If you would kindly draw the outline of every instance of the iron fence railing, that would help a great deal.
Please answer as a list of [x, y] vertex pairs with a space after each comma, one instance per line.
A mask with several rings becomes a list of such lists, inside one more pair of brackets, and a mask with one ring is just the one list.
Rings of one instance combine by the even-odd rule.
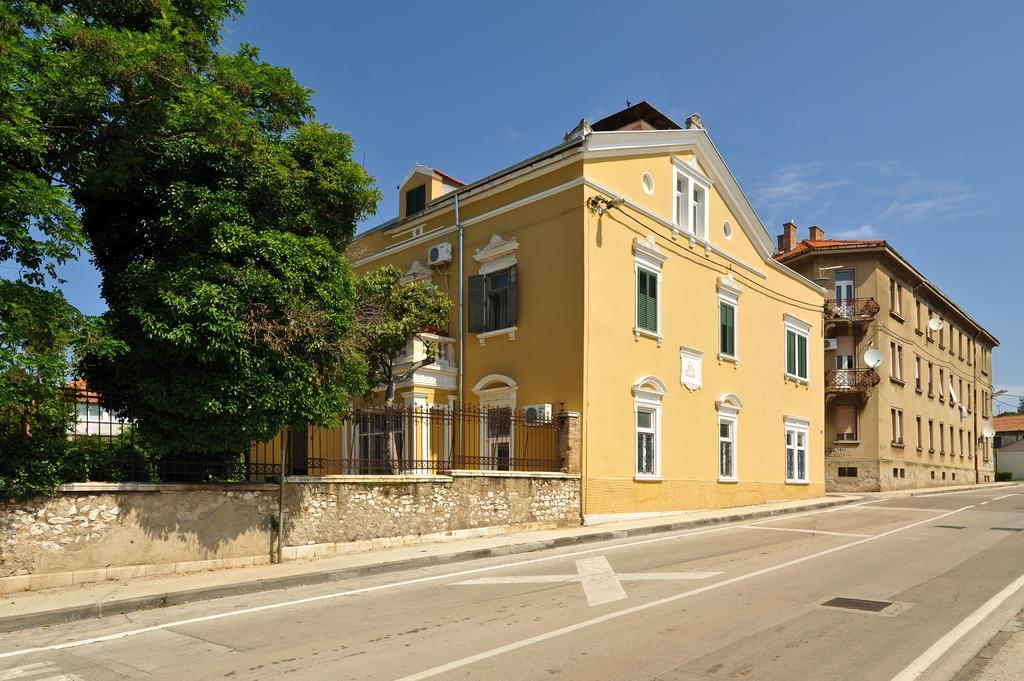
[[310, 426], [299, 429], [287, 429], [270, 441], [254, 445], [246, 457], [251, 479], [262, 479], [279, 474], [282, 456], [286, 451], [287, 473], [293, 476], [435, 474], [453, 470], [550, 472], [562, 470], [563, 464], [560, 443], [561, 416], [549, 417], [504, 407], [459, 407], [403, 406], [357, 408], [342, 416], [336, 426], [329, 428]]
[[852, 321], [869, 320], [875, 317], [880, 310], [880, 305], [873, 297], [863, 298], [831, 299], [826, 301], [824, 307], [824, 315], [826, 320], [848, 320]]
[[287, 428], [266, 442], [254, 443], [247, 452], [212, 454], [154, 452], [138, 439], [132, 423], [104, 407], [95, 392], [68, 388], [66, 397], [73, 403], [74, 419], [64, 444], [75, 463], [70, 481], [134, 482], [153, 481], [193, 483], [212, 482], [259, 482], [279, 479], [283, 457], [290, 476], [435, 474], [453, 470], [554, 472], [562, 470], [567, 417], [503, 407], [465, 406], [422, 406], [358, 407], [341, 416], [333, 427], [308, 426]]
[[880, 381], [880, 377], [874, 369], [868, 368], [860, 368], [858, 369], [835, 369], [826, 371], [825, 378], [825, 390], [834, 392], [857, 391], [866, 391], [877, 385]]

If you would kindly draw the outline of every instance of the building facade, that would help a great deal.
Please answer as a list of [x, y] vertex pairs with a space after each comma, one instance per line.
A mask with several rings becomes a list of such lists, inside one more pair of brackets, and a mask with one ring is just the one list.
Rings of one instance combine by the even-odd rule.
[[788, 222], [778, 240], [778, 260], [830, 290], [824, 313], [825, 355], [825, 454], [826, 486], [829, 491], [876, 491], [994, 481], [991, 441], [983, 435], [992, 418], [992, 352], [998, 341], [883, 240], [827, 240], [821, 228], [811, 226], [809, 238], [798, 242], [796, 225]]
[[[441, 350], [438, 362], [416, 370], [398, 388], [398, 400], [438, 411], [466, 405], [547, 413], [570, 412], [580, 415], [584, 517], [592, 520], [614, 515], [642, 515], [820, 496], [824, 491], [824, 367], [821, 361], [823, 289], [773, 258], [773, 243], [695, 115], [683, 128], [644, 102], [590, 125], [584, 121], [557, 146], [469, 185], [419, 165], [400, 186], [399, 217], [359, 236], [349, 254], [358, 273], [389, 264], [401, 268], [409, 281], [424, 280], [448, 292], [455, 304], [449, 325], [431, 336]], [[502, 470], [515, 471], [518, 446], [499, 419], [484, 427], [484, 441], [506, 453]]]
[[1024, 414], [1004, 414], [993, 418], [993, 426], [996, 433], [994, 439], [995, 463], [997, 471], [1005, 471], [1010, 473], [1013, 480], [1024, 480]]

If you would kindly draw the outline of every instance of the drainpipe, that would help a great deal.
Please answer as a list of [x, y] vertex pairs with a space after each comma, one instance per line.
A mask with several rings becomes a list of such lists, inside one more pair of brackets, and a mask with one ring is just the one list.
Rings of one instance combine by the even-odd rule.
[[464, 292], [464, 274], [463, 270], [464, 262], [463, 255], [464, 233], [460, 219], [459, 198], [459, 193], [457, 189], [454, 193], [454, 207], [455, 225], [458, 231], [458, 275], [459, 279], [458, 290], [458, 313], [459, 317], [458, 334], [459, 355], [458, 370], [457, 402], [461, 405], [463, 396], [464, 366], [464, 302], [463, 298]]

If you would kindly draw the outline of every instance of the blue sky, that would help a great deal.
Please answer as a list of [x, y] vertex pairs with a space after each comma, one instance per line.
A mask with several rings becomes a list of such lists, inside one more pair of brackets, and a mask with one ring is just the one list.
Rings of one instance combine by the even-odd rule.
[[[784, 220], [795, 219], [805, 237], [807, 225], [820, 224], [827, 234], [885, 238], [1003, 342], [994, 357], [997, 382], [1015, 395], [1024, 394], [1024, 324], [1014, 264], [1024, 246], [1019, 208], [1024, 150], [1024, 43], [1019, 38], [1024, 5], [1010, 2], [948, 3], [928, 2], [646, 2], [639, 5], [597, 2], [431, 3], [355, 3], [251, 1], [247, 15], [230, 25], [225, 44], [254, 43], [269, 62], [291, 67], [299, 81], [314, 90], [319, 119], [354, 134], [358, 154], [385, 194], [372, 225], [397, 213], [395, 187], [414, 162], [423, 162], [469, 182], [554, 144], [583, 117], [592, 121], [644, 98], [679, 122], [696, 110], [773, 237]], [[102, 311], [97, 278], [85, 262], [67, 267], [69, 298], [88, 312]]]

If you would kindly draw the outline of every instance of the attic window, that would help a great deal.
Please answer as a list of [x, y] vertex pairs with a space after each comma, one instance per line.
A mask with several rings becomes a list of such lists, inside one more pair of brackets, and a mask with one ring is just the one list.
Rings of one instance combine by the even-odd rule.
[[426, 185], [424, 184], [408, 190], [405, 196], [405, 215], [409, 216], [424, 210], [426, 203]]

